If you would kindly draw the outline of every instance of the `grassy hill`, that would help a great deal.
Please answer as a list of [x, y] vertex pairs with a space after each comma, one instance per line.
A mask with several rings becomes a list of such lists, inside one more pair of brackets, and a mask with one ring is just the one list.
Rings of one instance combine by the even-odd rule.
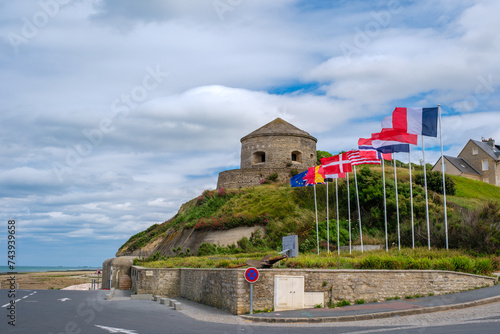
[[[243, 239], [236, 245], [226, 248], [203, 244], [199, 251], [204, 254], [250, 252], [280, 250], [282, 235], [295, 234], [299, 235], [300, 252], [307, 252], [316, 249], [316, 232], [313, 187], [292, 188], [288, 185], [272, 184], [238, 190], [208, 190], [198, 197], [184, 204], [175, 217], [161, 224], [156, 224], [132, 237], [120, 248], [120, 252], [129, 252], [146, 247], [172, 229], [222, 230], [240, 226], [262, 225], [266, 233]], [[467, 249], [483, 253], [500, 252], [500, 188], [485, 183], [458, 177], [449, 177], [447, 184], [454, 184], [455, 194], [447, 196], [448, 208], [449, 243], [451, 248]], [[357, 170], [358, 184], [364, 244], [385, 244], [382, 175], [380, 166], [365, 166]], [[411, 247], [411, 222], [409, 174], [407, 168], [397, 168], [401, 239], [402, 247]], [[444, 248], [445, 239], [443, 198], [439, 191], [439, 181], [429, 185], [429, 211], [432, 247]], [[412, 178], [416, 246], [427, 246], [427, 236], [424, 188], [418, 184], [419, 172], [415, 171]], [[397, 227], [394, 170], [386, 167], [386, 188], [389, 241], [391, 245], [397, 244]], [[340, 227], [340, 245], [348, 245], [348, 201], [346, 180], [338, 180]], [[320, 246], [326, 250], [327, 231], [326, 226], [326, 185], [317, 185], [318, 216], [320, 229]], [[354, 176], [350, 175], [350, 200], [351, 232], [354, 243], [359, 243], [358, 217]], [[330, 239], [332, 251], [337, 245], [335, 183], [330, 183], [328, 191], [330, 218]], [[439, 179], [440, 175], [434, 175], [435, 180]], [[448, 195], [454, 192], [447, 189]], [[430, 182], [433, 176], [429, 174]]]

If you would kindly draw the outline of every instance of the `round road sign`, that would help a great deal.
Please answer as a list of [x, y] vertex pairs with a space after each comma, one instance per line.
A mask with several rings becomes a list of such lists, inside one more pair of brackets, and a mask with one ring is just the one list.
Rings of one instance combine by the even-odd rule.
[[253, 267], [252, 267], [245, 269], [245, 278], [249, 283], [253, 283], [257, 281], [259, 277], [259, 273], [257, 269]]

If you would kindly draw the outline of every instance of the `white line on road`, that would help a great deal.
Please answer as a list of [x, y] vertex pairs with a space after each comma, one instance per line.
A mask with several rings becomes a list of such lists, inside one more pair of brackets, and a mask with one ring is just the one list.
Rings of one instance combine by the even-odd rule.
[[110, 333], [116, 333], [133, 334], [139, 334], [134, 330], [130, 330], [118, 328], [108, 327], [107, 326], [95, 325], [97, 327], [106, 330]]

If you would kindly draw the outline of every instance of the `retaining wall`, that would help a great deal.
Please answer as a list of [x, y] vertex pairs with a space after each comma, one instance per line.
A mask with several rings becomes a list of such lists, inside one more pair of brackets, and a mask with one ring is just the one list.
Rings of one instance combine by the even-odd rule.
[[[417, 270], [332, 270], [310, 269], [261, 269], [259, 279], [254, 285], [253, 293], [254, 310], [272, 309], [274, 305], [274, 275], [304, 276], [304, 292], [324, 292], [324, 305], [330, 301], [336, 302], [346, 300], [352, 303], [363, 298], [366, 302], [383, 301], [389, 298], [431, 294], [438, 295], [463, 291], [481, 287], [494, 285], [496, 278], [447, 271]], [[201, 303], [222, 309], [233, 314], [244, 314], [249, 312], [249, 285], [244, 278], [244, 269], [153, 269], [134, 266], [132, 270], [132, 292], [140, 294], [145, 293], [170, 297], [181, 297]]]

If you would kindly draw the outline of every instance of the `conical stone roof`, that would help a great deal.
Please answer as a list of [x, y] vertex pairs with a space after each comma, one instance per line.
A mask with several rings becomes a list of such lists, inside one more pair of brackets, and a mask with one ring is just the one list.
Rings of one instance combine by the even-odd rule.
[[280, 118], [276, 118], [276, 119], [265, 125], [245, 136], [239, 140], [242, 142], [248, 139], [257, 137], [270, 136], [291, 136], [304, 137], [313, 140], [317, 143], [317, 139], [309, 134], [309, 133], [300, 129]]

